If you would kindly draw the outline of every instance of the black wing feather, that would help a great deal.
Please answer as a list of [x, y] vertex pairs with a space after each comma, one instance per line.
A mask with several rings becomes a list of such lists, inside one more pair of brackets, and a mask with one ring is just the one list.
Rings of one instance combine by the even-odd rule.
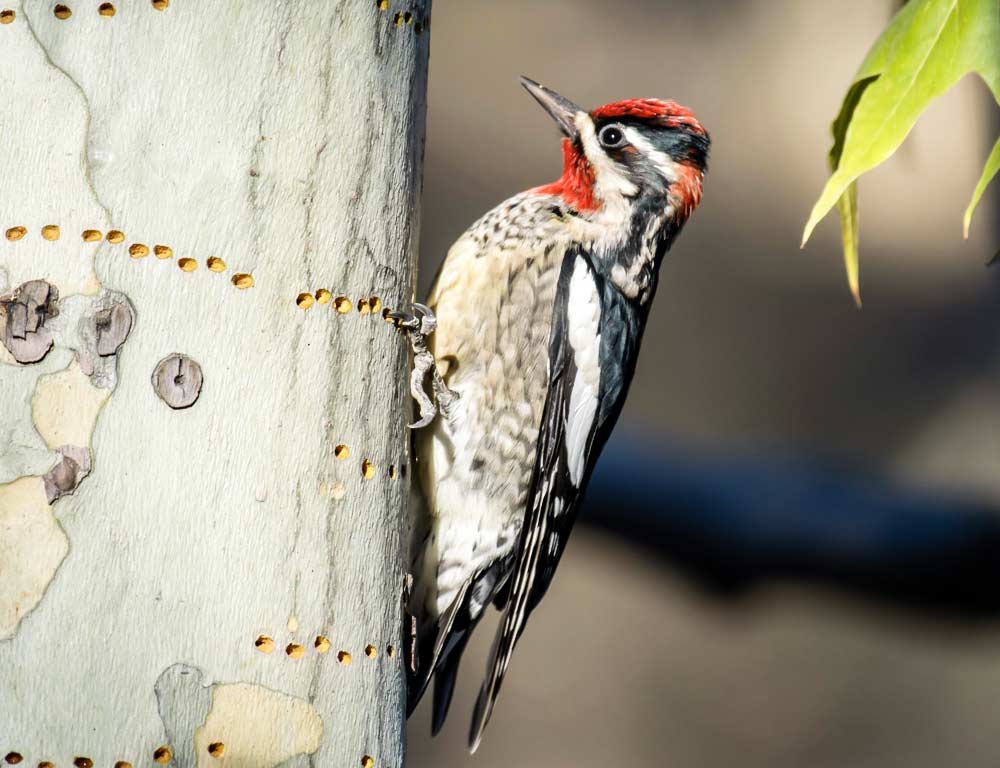
[[[620, 293], [597, 273], [586, 253], [574, 248], [564, 258], [557, 290], [549, 352], [550, 378], [532, 481], [509, 590], [506, 609], [491, 652], [488, 671], [477, 700], [470, 731], [469, 749], [476, 751], [486, 727], [515, 646], [531, 613], [545, 594], [563, 552], [594, 464], [619, 414], [635, 364], [645, 313], [635, 309]], [[578, 487], [571, 481], [566, 444], [566, 427], [571, 394], [577, 371], [568, 331], [569, 285], [579, 258], [583, 259], [596, 286], [601, 303], [601, 380], [597, 412], [587, 438], [585, 471]]]

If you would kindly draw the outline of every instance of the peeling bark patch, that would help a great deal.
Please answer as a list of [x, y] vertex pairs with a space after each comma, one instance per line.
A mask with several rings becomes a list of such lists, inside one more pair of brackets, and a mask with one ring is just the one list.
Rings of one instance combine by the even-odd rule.
[[153, 373], [152, 381], [154, 390], [168, 406], [176, 410], [188, 408], [196, 402], [200, 394], [203, 382], [202, 369], [198, 363], [186, 356], [178, 354], [174, 354], [160, 361]]
[[85, 373], [78, 362], [74, 361], [66, 369], [39, 379], [32, 398], [32, 418], [36, 429], [50, 449], [56, 450], [63, 446], [75, 446], [88, 447], [101, 409], [111, 395], [110, 390], [97, 387]]
[[22, 619], [37, 606], [69, 549], [67, 537], [53, 515], [48, 503], [43, 480], [39, 477], [25, 477], [0, 487], [0, 642], [13, 637]]
[[3, 322], [2, 340], [5, 347], [18, 362], [26, 364], [34, 363], [44, 358], [53, 345], [52, 333], [45, 326], [46, 321], [59, 315], [58, 307], [59, 293], [55, 287], [42, 280], [33, 280], [21, 285], [10, 295], [0, 297], [0, 312]]
[[131, 308], [127, 302], [121, 301], [104, 310], [97, 312], [94, 317], [96, 336], [97, 340], [96, 349], [98, 355], [104, 357], [115, 355], [130, 333], [133, 323], [133, 314]]
[[[321, 745], [324, 729], [323, 721], [312, 705], [305, 700], [253, 684], [216, 684], [212, 689], [211, 708], [204, 722], [193, 734], [198, 768], [207, 768], [217, 761], [241, 768], [272, 768], [298, 755], [314, 754]], [[214, 757], [209, 750], [211, 744], [225, 744], [224, 756]]]
[[43, 478], [47, 498], [50, 505], [62, 496], [72, 494], [91, 470], [91, 454], [89, 449], [78, 446], [63, 446], [58, 450], [63, 457]]

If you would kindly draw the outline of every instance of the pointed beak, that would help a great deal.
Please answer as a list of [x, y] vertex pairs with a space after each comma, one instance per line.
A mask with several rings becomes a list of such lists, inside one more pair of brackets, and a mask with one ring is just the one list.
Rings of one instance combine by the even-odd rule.
[[575, 121], [576, 114], [584, 111], [572, 102], [553, 91], [526, 77], [522, 76], [520, 79], [521, 83], [525, 88], [556, 122], [564, 134], [574, 142], [579, 136]]

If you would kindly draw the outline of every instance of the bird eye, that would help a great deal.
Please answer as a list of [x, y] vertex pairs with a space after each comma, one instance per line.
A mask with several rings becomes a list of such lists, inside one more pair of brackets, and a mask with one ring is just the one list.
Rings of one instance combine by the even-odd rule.
[[621, 128], [616, 125], [608, 125], [601, 129], [598, 136], [600, 143], [605, 147], [612, 148], [622, 146], [625, 142], [624, 134]]

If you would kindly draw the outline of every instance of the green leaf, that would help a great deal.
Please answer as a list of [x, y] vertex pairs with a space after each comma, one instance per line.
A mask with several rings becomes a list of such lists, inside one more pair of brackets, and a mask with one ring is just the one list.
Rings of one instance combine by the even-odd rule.
[[[830, 155], [832, 173], [811, 212], [803, 233], [804, 246], [818, 223], [836, 204], [842, 218], [845, 259], [853, 291], [857, 291], [857, 216], [855, 183], [859, 176], [883, 162], [895, 152], [929, 104], [970, 71], [981, 75], [1000, 104], [1000, 2], [996, 0], [910, 0], [896, 15], [865, 59], [832, 127], [834, 142]], [[980, 183], [983, 188], [997, 171], [990, 172], [992, 155]]]
[[999, 137], [987, 161], [980, 179], [976, 187], [969, 205], [965, 212], [963, 222], [963, 229], [964, 237], [968, 239], [973, 214], [986, 188], [992, 179], [1000, 170], [1000, 139]]

